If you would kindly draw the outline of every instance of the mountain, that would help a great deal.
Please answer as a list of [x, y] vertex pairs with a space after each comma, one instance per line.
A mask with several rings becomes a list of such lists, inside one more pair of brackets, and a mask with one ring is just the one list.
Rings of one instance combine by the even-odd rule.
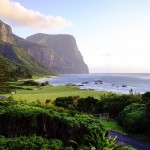
[[46, 74], [50, 73], [50, 71], [44, 67], [25, 51], [18, 45], [17, 44], [15, 40], [10, 26], [6, 24], [1, 21], [0, 22], [0, 54], [5, 58], [11, 62], [16, 68], [19, 72], [20, 69], [20, 76], [24, 71], [31, 72], [33, 74]]
[[69, 35], [57, 35], [39, 34], [39, 33], [31, 36], [26, 39], [24, 39], [13, 34], [10, 26], [0, 21], [0, 54], [5, 58], [9, 60], [12, 64], [21, 70], [20, 75], [26, 70], [27, 70], [33, 74], [48, 74], [52, 72], [54, 72], [60, 74], [67, 74], [72, 73], [76, 74], [89, 73], [89, 71], [87, 65], [86, 65], [80, 52], [78, 49], [75, 38], [73, 36]]
[[[53, 71], [57, 73], [64, 73], [68, 74], [69, 73], [80, 74], [85, 73], [89, 73], [88, 66], [86, 65], [80, 52], [78, 49], [75, 38], [73, 36], [65, 34], [51, 35], [39, 33], [28, 37], [27, 36], [27, 41], [41, 45], [46, 46], [43, 50], [40, 51], [40, 54], [35, 53], [32, 51], [35, 51], [32, 47], [32, 49], [29, 47], [24, 47], [24, 49], [34, 57], [38, 59], [37, 60], [45, 66], [48, 67], [50, 67], [52, 70]], [[19, 45], [21, 45], [22, 48], [23, 46], [23, 44], [22, 44], [16, 40]], [[43, 64], [41, 61], [41, 56], [44, 62], [45, 61]], [[49, 57], [46, 56], [49, 55]], [[46, 48], [47, 46], [47, 50]]]
[[45, 67], [50, 69], [53, 72], [58, 72], [56, 71], [55, 70], [53, 66], [55, 60], [56, 62], [57, 57], [52, 49], [48, 48], [45, 46], [38, 44], [32, 43], [18, 36], [14, 35], [13, 35], [15, 40], [17, 44], [21, 47], [31, 56], [35, 59], [41, 64], [45, 66]]

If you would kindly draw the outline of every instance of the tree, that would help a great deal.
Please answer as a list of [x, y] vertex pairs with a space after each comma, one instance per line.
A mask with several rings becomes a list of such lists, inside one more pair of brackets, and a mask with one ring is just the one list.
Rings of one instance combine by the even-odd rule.
[[9, 71], [8, 73], [9, 68], [9, 64], [7, 60], [5, 59], [0, 55], [0, 93], [6, 93], [10, 92], [9, 77]]
[[142, 96], [143, 99], [145, 104], [146, 104], [146, 115], [149, 116], [150, 116], [150, 91], [146, 91], [148, 92], [145, 92]]

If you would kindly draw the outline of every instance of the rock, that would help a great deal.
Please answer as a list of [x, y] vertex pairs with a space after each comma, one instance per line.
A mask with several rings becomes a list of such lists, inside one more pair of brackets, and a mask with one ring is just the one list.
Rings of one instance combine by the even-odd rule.
[[122, 87], [127, 87], [127, 85], [122, 85]]
[[102, 83], [104, 81], [100, 80], [97, 80], [93, 82], [97, 82]]
[[7, 43], [14, 44], [15, 44], [15, 41], [13, 37], [12, 30], [10, 26], [4, 23], [0, 20], [0, 40]]
[[81, 85], [77, 85], [80, 86], [85, 86], [83, 84], [79, 84]]
[[80, 84], [88, 84], [90, 82], [83, 82]]
[[69, 83], [64, 86], [76, 86], [76, 85], [72, 83]]

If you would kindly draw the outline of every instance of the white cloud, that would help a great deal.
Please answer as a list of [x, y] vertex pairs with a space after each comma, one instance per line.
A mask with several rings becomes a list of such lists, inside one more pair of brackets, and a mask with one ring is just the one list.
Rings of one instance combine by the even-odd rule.
[[59, 29], [70, 26], [72, 23], [69, 21], [64, 19], [59, 16], [53, 17], [55, 16], [47, 16], [41, 13], [36, 11], [30, 10], [24, 7], [18, 3], [10, 0], [1, 0], [0, 3], [0, 16], [5, 19], [6, 19], [11, 23], [15, 25], [29, 27], [35, 29], [47, 29]]

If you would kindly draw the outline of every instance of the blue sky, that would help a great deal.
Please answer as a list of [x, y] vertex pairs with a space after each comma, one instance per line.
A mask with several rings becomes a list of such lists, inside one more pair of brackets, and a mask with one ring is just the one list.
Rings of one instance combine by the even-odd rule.
[[[90, 72], [150, 72], [150, 58], [149, 60], [150, 52], [150, 0], [81, 0], [43, 0], [45, 1], [37, 0], [0, 0], [3, 2], [11, 3], [8, 9], [2, 10], [2, 2], [0, 8], [0, 19], [11, 25], [14, 33], [24, 38], [32, 34], [39, 32], [43, 32], [49, 34], [72, 34], [76, 39], [78, 47], [90, 69]], [[42, 23], [35, 19], [34, 14], [39, 11], [40, 15], [36, 13], [36, 18], [40, 18], [43, 22]], [[20, 5], [13, 6], [17, 1]], [[47, 18], [47, 16], [53, 16], [53, 18]], [[30, 24], [26, 21], [30, 19]], [[6, 7], [9, 5], [4, 5], [3, 8]], [[60, 16], [61, 18], [56, 18], [56, 16]], [[46, 23], [47, 19], [49, 23]], [[20, 12], [22, 13], [18, 13], [17, 10]], [[42, 26], [45, 21], [45, 24]], [[25, 15], [24, 21], [23, 19]]]

